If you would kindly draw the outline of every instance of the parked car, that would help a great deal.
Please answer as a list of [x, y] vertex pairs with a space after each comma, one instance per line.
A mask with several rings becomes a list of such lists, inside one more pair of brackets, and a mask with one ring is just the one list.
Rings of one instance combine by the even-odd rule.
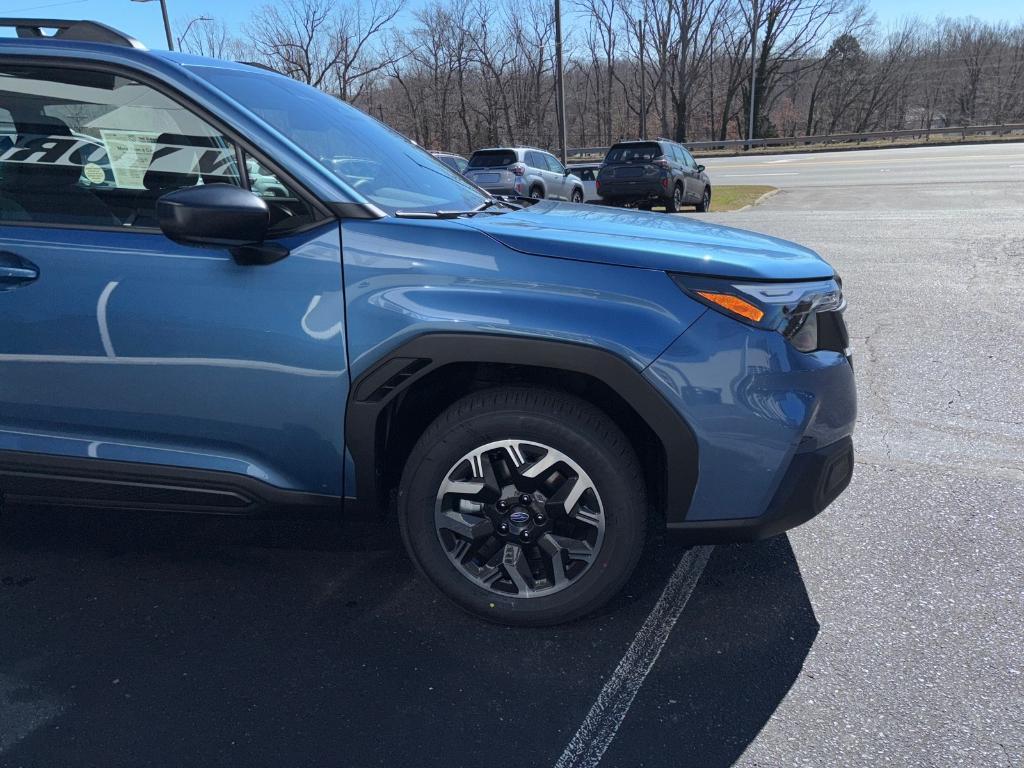
[[515, 147], [511, 148], [493, 148], [478, 150], [471, 155], [466, 176], [475, 183], [493, 194], [582, 202], [584, 198], [583, 182], [550, 153], [534, 148]]
[[460, 174], [464, 174], [468, 166], [468, 162], [466, 158], [458, 154], [443, 152], [432, 152], [433, 156], [450, 168]]
[[584, 202], [592, 202], [602, 200], [596, 189], [596, 181], [598, 173], [601, 167], [601, 163], [594, 163], [584, 164], [571, 164], [569, 167], [570, 171], [581, 180], [583, 186], [584, 198]]
[[678, 212], [685, 206], [694, 205], [699, 213], [707, 211], [711, 203], [712, 187], [703, 165], [697, 164], [687, 149], [678, 143], [663, 139], [652, 141], [630, 141], [617, 143], [609, 149], [598, 177], [597, 188], [602, 199], [610, 205], [646, 208], [664, 206], [667, 212]]
[[[423, 575], [460, 607], [492, 621], [537, 625], [566, 621], [597, 609], [623, 587], [642, 555], [647, 526], [663, 524], [697, 542], [761, 539], [800, 524], [824, 509], [851, 481], [855, 400], [841, 282], [831, 267], [811, 250], [776, 238], [685, 219], [546, 200], [525, 208], [503, 202], [428, 159], [425, 151], [342, 101], [292, 79], [253, 66], [143, 49], [122, 33], [91, 22], [0, 20], [24, 34], [0, 41], [0, 119], [14, 124], [0, 151], [0, 497], [10, 504], [56, 505], [231, 515], [368, 514], [382, 518], [393, 498], [404, 543]], [[69, 127], [70, 121], [119, 126], [112, 185], [83, 186], [84, 158]], [[147, 165], [117, 166], [130, 147]], [[250, 158], [263, 181], [253, 188]], [[46, 38], [36, 25], [61, 31]]]

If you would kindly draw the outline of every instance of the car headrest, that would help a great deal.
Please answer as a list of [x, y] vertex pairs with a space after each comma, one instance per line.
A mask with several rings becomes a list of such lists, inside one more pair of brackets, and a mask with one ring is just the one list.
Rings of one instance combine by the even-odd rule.
[[167, 133], [157, 136], [153, 158], [143, 180], [146, 189], [158, 192], [197, 185], [201, 177], [204, 183], [238, 183], [233, 150], [225, 146], [224, 142], [214, 137]]

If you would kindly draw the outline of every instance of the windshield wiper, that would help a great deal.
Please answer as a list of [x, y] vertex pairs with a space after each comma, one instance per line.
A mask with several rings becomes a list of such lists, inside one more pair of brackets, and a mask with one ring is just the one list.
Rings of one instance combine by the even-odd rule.
[[440, 210], [431, 212], [427, 211], [397, 211], [393, 214], [399, 218], [428, 219], [450, 219], [462, 217], [469, 217], [483, 213], [491, 215], [496, 215], [506, 212], [502, 210], [495, 210], [495, 208], [507, 208], [511, 210], [519, 210], [521, 206], [494, 198], [483, 203], [475, 209], [462, 211]]

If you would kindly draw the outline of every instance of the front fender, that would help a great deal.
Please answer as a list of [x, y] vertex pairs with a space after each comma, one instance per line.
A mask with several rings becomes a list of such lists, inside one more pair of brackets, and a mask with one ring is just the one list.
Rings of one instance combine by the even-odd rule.
[[[609, 351], [642, 371], [706, 310], [684, 295], [663, 271], [523, 254], [504, 246], [485, 233], [463, 225], [459, 220], [386, 219], [348, 220], [342, 223], [343, 266], [351, 374], [355, 379], [400, 345], [425, 333], [450, 332], [521, 336], [586, 345]], [[578, 250], [587, 250], [583, 234]]]

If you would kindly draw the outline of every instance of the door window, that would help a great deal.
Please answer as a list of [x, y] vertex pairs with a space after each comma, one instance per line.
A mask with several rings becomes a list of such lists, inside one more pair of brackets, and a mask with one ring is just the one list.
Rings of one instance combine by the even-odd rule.
[[560, 162], [552, 155], [543, 155], [544, 158], [547, 164], [547, 168], [552, 171], [561, 175], [564, 173], [564, 168]]
[[270, 211], [270, 235], [308, 224], [316, 219], [314, 211], [291, 187], [281, 180], [280, 176], [246, 152], [245, 157], [246, 176], [250, 191], [264, 199]]
[[[132, 229], [157, 226], [156, 201], [162, 195], [180, 188], [215, 183], [244, 186], [237, 146], [214, 127], [154, 88], [122, 75], [73, 69], [29, 66], [0, 66], [0, 99], [7, 114], [0, 114], [0, 220], [34, 224], [104, 226]], [[310, 210], [277, 177], [253, 160], [250, 189], [272, 202], [273, 219], [309, 218]]]
[[526, 151], [525, 156], [526, 164], [534, 169], [546, 170], [547, 166], [542, 154], [534, 151]]

